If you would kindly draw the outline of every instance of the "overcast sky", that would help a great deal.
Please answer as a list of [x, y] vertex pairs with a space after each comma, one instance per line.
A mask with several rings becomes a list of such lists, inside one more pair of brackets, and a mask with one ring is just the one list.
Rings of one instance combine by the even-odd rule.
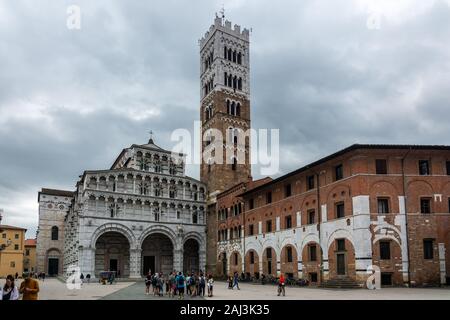
[[[156, 143], [171, 150], [170, 132], [178, 128], [193, 129], [193, 122], [199, 119], [199, 40], [213, 21], [214, 15], [225, 4], [226, 18], [251, 30], [251, 71], [252, 127], [257, 128], [280, 128], [281, 174], [285, 173], [354, 143], [387, 143], [450, 144], [449, 108], [450, 98], [450, 1], [444, 0], [304, 1], [220, 0], [109, 1], [0, 0], [0, 207], [5, 210], [3, 223], [26, 227], [28, 237], [35, 236], [38, 220], [37, 194], [41, 187], [73, 190], [78, 177], [84, 170], [109, 168], [123, 147], [147, 142], [149, 130], [154, 130]], [[66, 27], [67, 5], [78, 4], [81, 10], [81, 30], [70, 30]], [[198, 167], [190, 166], [187, 174], [198, 178]], [[260, 177], [256, 166], [253, 171], [255, 179]]]

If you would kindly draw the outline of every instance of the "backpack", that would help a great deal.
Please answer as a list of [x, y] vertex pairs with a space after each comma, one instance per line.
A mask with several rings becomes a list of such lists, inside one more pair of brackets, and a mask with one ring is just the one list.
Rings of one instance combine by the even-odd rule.
[[203, 287], [205, 284], [205, 279], [206, 278], [202, 277], [200, 279], [200, 283]]
[[184, 280], [183, 276], [178, 276], [178, 277], [177, 281], [179, 286], [182, 287], [180, 286], [184, 286]]

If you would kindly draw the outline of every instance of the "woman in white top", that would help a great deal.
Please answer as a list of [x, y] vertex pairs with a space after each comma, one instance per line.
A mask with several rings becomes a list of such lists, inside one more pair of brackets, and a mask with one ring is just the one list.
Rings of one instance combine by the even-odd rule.
[[12, 275], [8, 275], [6, 279], [6, 282], [3, 288], [0, 288], [0, 300], [18, 300], [19, 298], [19, 291], [17, 287], [15, 286], [14, 282], [14, 278]]

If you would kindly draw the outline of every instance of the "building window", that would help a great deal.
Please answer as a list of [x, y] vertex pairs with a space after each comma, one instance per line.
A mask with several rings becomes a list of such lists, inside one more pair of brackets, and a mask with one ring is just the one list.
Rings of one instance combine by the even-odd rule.
[[180, 211], [177, 211], [177, 219], [180, 219], [181, 218], [181, 214]]
[[391, 258], [390, 245], [390, 241], [381, 241], [379, 242], [380, 252], [380, 259], [383, 260], [390, 260]]
[[15, 239], [19, 239], [19, 234], [15, 234]]
[[266, 232], [272, 232], [272, 220], [268, 220], [267, 222], [266, 220]]
[[194, 212], [192, 218], [192, 222], [193, 224], [197, 224], [198, 222], [198, 216], [197, 212]]
[[19, 245], [17, 244], [14, 245], [14, 250], [19, 250]]
[[376, 174], [387, 174], [387, 160], [385, 159], [376, 159]]
[[429, 161], [427, 160], [419, 160], [419, 174], [422, 175], [429, 175], [430, 173], [430, 168]]
[[238, 263], [238, 254], [236, 253], [234, 253], [234, 265], [236, 265], [237, 267]]
[[430, 214], [431, 212], [431, 199], [429, 198], [421, 198], [420, 201], [420, 205], [421, 213], [424, 214]]
[[51, 240], [58, 240], [58, 228], [57, 226], [53, 226], [51, 229]]
[[249, 225], [249, 234], [250, 236], [254, 235], [254, 225], [252, 224], [253, 225]]
[[272, 192], [267, 192], [266, 195], [266, 203], [268, 204], [272, 203]]
[[254, 264], [254, 259], [255, 261], [254, 256], [255, 258], [254, 253], [252, 250], [250, 253], [250, 264]]
[[345, 217], [345, 211], [344, 202], [340, 202], [335, 205], [336, 211], [336, 218], [341, 218]]
[[292, 247], [287, 247], [286, 250], [287, 257], [286, 258], [288, 259], [285, 261], [289, 263], [293, 261]]
[[314, 224], [315, 222], [315, 210], [313, 209], [309, 210], [308, 209], [307, 214], [308, 219], [307, 222], [309, 224]]
[[288, 229], [292, 228], [292, 217], [290, 216], [286, 216], [285, 219], [285, 225], [286, 229]]
[[16, 262], [12, 261], [11, 260], [10, 265], [11, 268], [15, 268], [15, 263]]
[[232, 170], [235, 171], [236, 171], [237, 167], [237, 159], [234, 157], [232, 161]]
[[307, 179], [307, 186], [308, 190], [310, 190], [314, 189], [315, 186], [314, 183], [315, 185], [314, 180], [314, 175], [310, 175], [312, 176], [308, 176]]
[[431, 239], [424, 239], [423, 241], [424, 259], [433, 259], [434, 254], [433, 253], [433, 240]]
[[6, 239], [6, 233], [3, 233], [2, 236], [3, 239]]
[[318, 279], [318, 276], [316, 272], [312, 272], [314, 273], [309, 273], [310, 278], [310, 282], [313, 283], [317, 283]]
[[292, 189], [291, 184], [289, 184], [285, 186], [285, 197], [290, 197], [292, 194]]
[[450, 161], [446, 161], [446, 171], [447, 175], [450, 175]]
[[343, 174], [343, 166], [342, 164], [335, 167], [335, 181], [337, 181], [343, 179], [344, 175]]
[[249, 200], [249, 208], [250, 210], [254, 209], [254, 199], [253, 198]]
[[343, 251], [347, 250], [345, 248], [345, 239], [337, 239], [336, 241], [337, 247], [337, 251]]
[[378, 210], [378, 214], [388, 214], [389, 212], [389, 200], [386, 198], [378, 198], [377, 200]]
[[28, 249], [26, 249], [25, 255], [28, 256], [30, 255], [30, 250]]
[[316, 245], [310, 245], [308, 246], [309, 256], [309, 261], [317, 261], [317, 252]]

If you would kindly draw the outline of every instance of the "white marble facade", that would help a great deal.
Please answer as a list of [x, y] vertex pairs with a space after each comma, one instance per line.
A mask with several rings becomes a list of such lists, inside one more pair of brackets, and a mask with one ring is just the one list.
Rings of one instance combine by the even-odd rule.
[[184, 155], [174, 154], [157, 146], [150, 138], [148, 144], [132, 146], [123, 150], [110, 169], [106, 170], [85, 171], [77, 183], [73, 199], [66, 214], [57, 219], [63, 219], [64, 233], [62, 271], [66, 272], [70, 266], [80, 267], [82, 274], [97, 278], [100, 271], [116, 270], [121, 277], [138, 278], [149, 271], [196, 271], [205, 269], [206, 244], [205, 185], [199, 181], [185, 175]]

